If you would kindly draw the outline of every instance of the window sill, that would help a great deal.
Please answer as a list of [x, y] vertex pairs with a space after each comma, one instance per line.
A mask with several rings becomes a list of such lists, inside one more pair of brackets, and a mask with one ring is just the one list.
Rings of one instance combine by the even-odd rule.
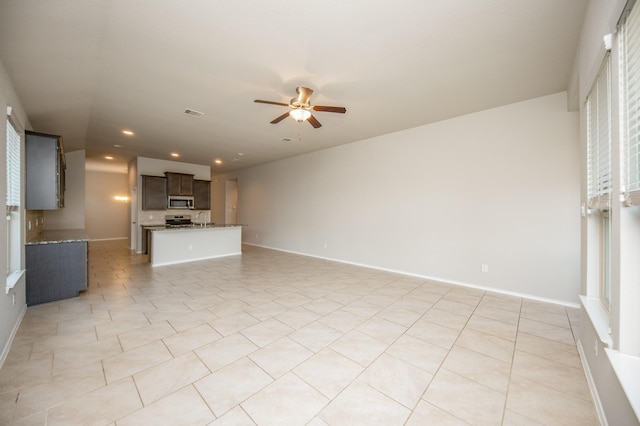
[[580, 299], [585, 310], [596, 332], [601, 343], [610, 348], [612, 345], [612, 340], [609, 331], [609, 315], [602, 305], [601, 301], [596, 298], [584, 296], [580, 296]]
[[10, 290], [12, 290], [22, 277], [24, 275], [25, 271], [26, 270], [17, 270], [7, 275], [6, 280], [6, 294], [9, 294]]
[[605, 351], [612, 367], [628, 399], [630, 404], [638, 419], [640, 419], [640, 357], [625, 355], [617, 351], [605, 347]]

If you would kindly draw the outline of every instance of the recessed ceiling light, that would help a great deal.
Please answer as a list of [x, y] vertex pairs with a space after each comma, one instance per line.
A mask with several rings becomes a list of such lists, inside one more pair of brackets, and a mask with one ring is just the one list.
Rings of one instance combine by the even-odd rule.
[[178, 157], [181, 155], [178, 153], [172, 152], [174, 153], [169, 154], [173, 157]]
[[241, 156], [245, 155], [243, 154], [245, 153], [239, 153], [236, 155]]
[[135, 133], [129, 130], [123, 130], [122, 133], [126, 135], [133, 136], [134, 134]]
[[215, 158], [214, 163], [219, 165], [222, 164], [222, 160], [220, 159], [216, 159]]
[[122, 145], [116, 144], [114, 144], [113, 147], [120, 148], [122, 147]]
[[108, 160], [112, 160], [115, 158], [111, 156], [105, 156], [104, 158]]

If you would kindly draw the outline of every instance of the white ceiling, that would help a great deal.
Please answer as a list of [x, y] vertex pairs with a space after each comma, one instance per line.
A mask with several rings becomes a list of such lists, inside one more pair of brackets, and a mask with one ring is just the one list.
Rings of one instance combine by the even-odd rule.
[[[122, 172], [128, 160], [137, 155], [171, 160], [170, 152], [180, 152], [179, 161], [213, 166], [214, 173], [225, 172], [367, 138], [502, 105], [566, 90], [587, 0], [322, 0], [247, 0], [241, 1], [191, 0], [1, 0], [0, 5], [0, 57], [36, 131], [63, 135], [67, 152], [86, 148], [88, 166], [97, 168], [108, 154], [115, 157], [110, 163]], [[323, 126], [317, 129], [289, 118], [275, 125], [268, 122], [285, 112], [285, 107], [253, 103], [254, 98], [288, 103], [300, 85], [314, 89], [311, 104], [347, 107], [346, 115], [324, 112], [313, 113]], [[187, 107], [206, 113], [198, 119], [183, 114]], [[136, 132], [132, 138], [121, 134], [123, 128]], [[224, 162], [220, 167], [212, 163], [217, 157]]]

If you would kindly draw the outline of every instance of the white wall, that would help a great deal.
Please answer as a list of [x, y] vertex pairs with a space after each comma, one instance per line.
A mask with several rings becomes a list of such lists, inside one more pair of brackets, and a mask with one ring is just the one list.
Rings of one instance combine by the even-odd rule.
[[65, 207], [57, 210], [48, 210], [44, 211], [45, 224], [44, 227], [46, 230], [67, 229], [85, 229], [85, 150], [79, 150], [65, 153], [66, 164], [65, 181], [66, 185], [65, 196]]
[[[0, 291], [0, 368], [8, 353], [12, 338], [26, 309], [25, 282], [24, 276], [7, 295], [3, 285]], [[14, 88], [1, 61], [0, 62], [0, 110], [6, 121], [6, 107], [10, 105], [13, 109], [12, 114], [16, 115], [25, 129], [31, 129], [30, 123], [15, 92]], [[6, 138], [5, 123], [4, 120], [0, 136], [0, 158], [0, 199], [6, 199], [6, 148]], [[7, 276], [7, 237], [6, 226], [2, 225], [0, 229], [0, 276]]]
[[208, 166], [199, 165], [188, 163], [143, 157], [137, 157], [137, 172], [138, 176], [141, 175], [164, 176], [164, 172], [174, 172], [179, 173], [194, 174], [194, 179], [209, 180], [211, 179], [211, 168]]
[[86, 196], [85, 203], [85, 210], [86, 222], [85, 231], [91, 240], [127, 238], [129, 234], [129, 202], [115, 200], [115, 196], [129, 197], [128, 180], [127, 174], [86, 170], [85, 176]]
[[[567, 112], [566, 92], [547, 96], [280, 161], [217, 177], [221, 180], [237, 177], [239, 222], [249, 226], [243, 231], [243, 240], [249, 243], [433, 278], [573, 304], [578, 302], [580, 277], [579, 156], [578, 113]], [[489, 272], [481, 272], [481, 264], [488, 264]]]

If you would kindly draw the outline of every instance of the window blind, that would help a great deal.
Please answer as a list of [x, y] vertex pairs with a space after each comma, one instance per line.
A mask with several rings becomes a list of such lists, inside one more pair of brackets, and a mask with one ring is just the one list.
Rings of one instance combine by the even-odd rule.
[[640, 7], [633, 7], [624, 20], [621, 29], [621, 67], [622, 75], [621, 82], [623, 108], [622, 127], [623, 138], [622, 142], [621, 171], [622, 192], [626, 205], [640, 205]]
[[20, 205], [20, 136], [19, 134], [9, 120], [7, 119], [6, 169], [7, 175], [6, 206], [8, 211], [11, 210], [17, 210]]
[[586, 103], [587, 107], [588, 167], [588, 191], [589, 207], [595, 209], [608, 209], [610, 205], [612, 186], [611, 143], [611, 64], [610, 55], [607, 53], [597, 77], [594, 85], [588, 95]]

